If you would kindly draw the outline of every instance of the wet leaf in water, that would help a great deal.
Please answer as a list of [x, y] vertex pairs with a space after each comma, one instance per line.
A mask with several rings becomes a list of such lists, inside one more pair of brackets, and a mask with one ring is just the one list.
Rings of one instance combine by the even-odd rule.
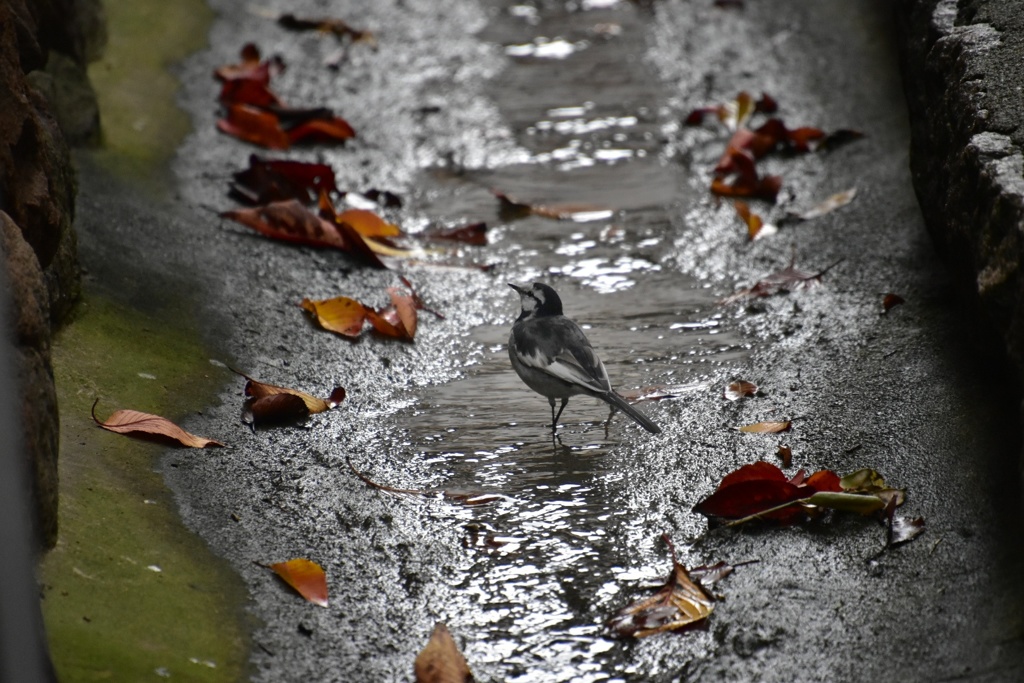
[[122, 409], [115, 412], [104, 421], [98, 419], [94, 410], [100, 399], [96, 399], [92, 407], [92, 418], [97, 425], [109, 431], [158, 442], [193, 448], [224, 447], [221, 442], [189, 433], [166, 418], [133, 410]]
[[706, 619], [713, 610], [713, 599], [690, 578], [685, 567], [677, 560], [674, 546], [668, 538], [664, 537], [672, 553], [673, 568], [664, 586], [655, 594], [632, 604], [618, 612], [609, 622], [609, 626], [618, 636], [644, 637], [658, 633], [690, 626]]
[[320, 192], [336, 192], [335, 172], [328, 164], [314, 163], [281, 159], [262, 158], [254, 154], [249, 156], [249, 165], [247, 169], [234, 173], [231, 188], [232, 196], [253, 206], [292, 199], [308, 202], [316, 198]]
[[792, 421], [765, 421], [742, 426], [738, 428], [740, 432], [751, 433], [778, 433], [787, 431], [791, 429], [792, 425]]
[[894, 307], [901, 304], [905, 303], [905, 299], [897, 294], [892, 293], [888, 293], [884, 295], [882, 303], [882, 313], [884, 314]]
[[454, 241], [475, 246], [486, 246], [487, 242], [486, 234], [488, 226], [483, 221], [466, 225], [447, 228], [431, 228], [420, 234], [426, 239]]
[[308, 601], [322, 607], [328, 607], [328, 589], [326, 575], [322, 567], [315, 562], [301, 557], [283, 562], [270, 565], [271, 569], [283, 580], [304, 598]]
[[756, 395], [758, 389], [757, 385], [751, 382], [743, 380], [737, 380], [727, 385], [724, 390], [724, 396], [727, 400], [736, 401], [742, 398]]
[[849, 204], [855, 197], [857, 192], [856, 188], [851, 188], [843, 192], [838, 193], [803, 211], [799, 212], [791, 212], [790, 215], [801, 220], [809, 220], [820, 217]]
[[438, 621], [427, 644], [415, 659], [414, 670], [416, 683], [473, 683], [474, 678], [463, 655], [459, 650], [445, 624]]
[[532, 204], [520, 200], [497, 190], [492, 189], [492, 193], [498, 198], [501, 204], [502, 211], [516, 215], [533, 215], [560, 220], [570, 220], [582, 222], [607, 218], [615, 213], [611, 209], [597, 205], [578, 203], [562, 203]]

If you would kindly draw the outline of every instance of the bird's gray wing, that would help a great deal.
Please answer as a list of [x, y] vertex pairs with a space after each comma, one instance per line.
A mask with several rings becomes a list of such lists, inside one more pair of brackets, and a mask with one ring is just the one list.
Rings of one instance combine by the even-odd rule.
[[549, 374], [566, 382], [596, 393], [610, 392], [610, 384], [605, 367], [592, 348], [584, 333], [576, 324], [564, 317], [542, 319], [545, 324], [525, 326], [515, 337], [515, 343], [523, 364]]

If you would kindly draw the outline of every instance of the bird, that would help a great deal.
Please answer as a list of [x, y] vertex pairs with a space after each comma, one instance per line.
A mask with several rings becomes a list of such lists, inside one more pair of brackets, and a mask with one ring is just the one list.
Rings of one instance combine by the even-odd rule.
[[[538, 282], [529, 287], [508, 283], [520, 296], [521, 311], [512, 328], [507, 349], [513, 369], [529, 388], [547, 398], [552, 412], [552, 434], [556, 433], [558, 420], [572, 395], [587, 395], [595, 397], [626, 414], [649, 432], [656, 434], [661, 432], [660, 427], [613, 390], [605, 366], [578, 325], [564, 315], [560, 297], [552, 287]], [[560, 399], [560, 408], [555, 412], [555, 399]]]

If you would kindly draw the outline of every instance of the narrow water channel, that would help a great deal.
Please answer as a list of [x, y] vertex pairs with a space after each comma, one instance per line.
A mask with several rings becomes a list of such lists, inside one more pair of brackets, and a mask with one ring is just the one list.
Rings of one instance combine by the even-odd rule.
[[[585, 328], [620, 393], [665, 384], [684, 402], [688, 393], [706, 388], [706, 369], [745, 358], [744, 345], [700, 282], [677, 271], [672, 257], [685, 230], [681, 207], [697, 200], [686, 181], [686, 168], [670, 157], [661, 130], [672, 123], [663, 91], [644, 59], [648, 17], [629, 3], [586, 3], [574, 9], [557, 2], [544, 6], [504, 4], [481, 38], [501, 44], [511, 64], [493, 83], [489, 92], [525, 153], [486, 170], [438, 169], [421, 178], [420, 211], [455, 222], [472, 216], [496, 227], [490, 250], [504, 266], [496, 281], [547, 282], [560, 291], [567, 313]], [[522, 384], [508, 365], [507, 336], [518, 309], [518, 297], [509, 289], [503, 324], [478, 327], [469, 333], [476, 346], [459, 380], [422, 389], [395, 421], [403, 428], [385, 448], [405, 453], [437, 476], [435, 483], [449, 489], [501, 494], [500, 502], [476, 507], [451, 504], [429, 509], [427, 513], [462, 524], [468, 563], [454, 588], [472, 597], [480, 623], [459, 625], [472, 636], [467, 655], [485, 670], [499, 670], [508, 681], [606, 681], [630, 672], [629, 649], [609, 639], [603, 623], [626, 599], [619, 590], [640, 580], [658, 578], [636, 567], [638, 553], [655, 545], [657, 535], [645, 510], [651, 504], [636, 484], [647, 475], [642, 455], [672, 435], [650, 436], [619, 415], [607, 424], [608, 409], [594, 398], [571, 399], [556, 439], [549, 434], [549, 404]], [[515, 219], [501, 213], [493, 189], [533, 204], [570, 204], [581, 207], [580, 220], [557, 220], [533, 215]], [[673, 420], [670, 400], [642, 406], [658, 422]], [[693, 638], [695, 653], [710, 646], [706, 635]]]

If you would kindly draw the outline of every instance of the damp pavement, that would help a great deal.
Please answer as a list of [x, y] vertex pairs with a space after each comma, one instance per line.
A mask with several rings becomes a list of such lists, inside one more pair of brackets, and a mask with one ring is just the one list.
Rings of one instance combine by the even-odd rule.
[[[219, 404], [196, 407], [183, 426], [230, 443], [223, 451], [169, 451], [160, 466], [186, 524], [237, 571], [248, 589], [252, 625], [249, 679], [256, 681], [411, 681], [413, 660], [438, 620], [447, 624], [479, 681], [653, 681], [1014, 680], [1024, 674], [1017, 411], [1001, 365], [982, 350], [926, 235], [907, 167], [908, 130], [891, 17], [885, 2], [748, 3], [742, 8], [700, 3], [437, 1], [243, 3], [215, 0], [209, 48], [174, 66], [194, 128], [174, 158], [175, 195], [158, 200], [86, 164], [78, 222], [84, 263], [94, 286], [151, 311], [190, 309], [223, 384]], [[489, 226], [487, 247], [447, 247], [386, 271], [368, 270], [341, 254], [271, 242], [217, 216], [233, 206], [227, 182], [259, 150], [217, 132], [215, 66], [233, 62], [249, 40], [288, 64], [273, 86], [287, 103], [332, 106], [359, 134], [346, 146], [293, 149], [282, 156], [331, 163], [341, 189], [396, 191], [406, 203], [390, 215], [409, 232], [484, 220]], [[908, 495], [900, 514], [924, 517], [927, 531], [911, 543], [884, 551], [885, 529], [871, 520], [840, 514], [806, 527], [714, 529], [690, 509], [729, 472], [756, 459], [776, 462], [780, 444], [793, 449], [793, 471], [876, 469]], [[750, 243], [730, 202], [717, 200], [706, 190], [728, 135], [713, 125], [683, 126], [691, 109], [733, 98], [742, 90], [773, 95], [787, 124], [864, 131], [865, 138], [829, 152], [768, 160], [765, 169], [784, 178], [779, 206], [752, 203], [771, 222], [845, 189], [858, 190], [851, 205]], [[585, 327], [619, 391], [666, 384], [676, 397], [641, 405], [665, 431], [653, 437], [591, 399], [573, 398], [552, 441], [547, 402], [523, 387], [509, 367], [505, 341], [519, 304], [506, 282], [546, 281], [561, 293], [567, 313]], [[605, 622], [666, 577], [672, 563], [660, 535], [669, 534], [684, 565], [749, 562], [715, 587], [722, 598], [703, 627], [634, 641], [611, 637]], [[297, 303], [344, 294], [380, 306], [401, 272], [444, 318], [424, 314], [412, 345], [368, 337], [353, 343], [313, 327]], [[300, 427], [250, 430], [240, 420], [243, 381], [226, 368], [326, 396], [336, 384], [349, 392], [343, 406]], [[309, 16], [329, 14], [374, 32], [378, 46], [352, 45], [339, 70], [324, 66], [339, 48], [331, 36], [287, 32], [267, 17], [286, 11]], [[292, 594], [263, 565], [306, 556], [326, 568], [331, 592], [329, 608], [315, 607]], [[817, 285], [772, 297], [722, 305], [720, 299], [791, 263], [812, 273], [837, 263]], [[577, 221], [503, 214], [491, 188], [537, 203], [575, 203], [590, 212]], [[487, 493], [494, 501], [470, 506], [453, 497], [390, 494], [365, 485], [351, 468], [384, 485], [409, 490]], [[784, 435], [743, 434], [739, 425], [782, 418], [794, 424]], [[757, 383], [758, 396], [727, 402], [722, 388], [737, 378]], [[898, 293], [906, 302], [882, 314], [885, 293]]]

